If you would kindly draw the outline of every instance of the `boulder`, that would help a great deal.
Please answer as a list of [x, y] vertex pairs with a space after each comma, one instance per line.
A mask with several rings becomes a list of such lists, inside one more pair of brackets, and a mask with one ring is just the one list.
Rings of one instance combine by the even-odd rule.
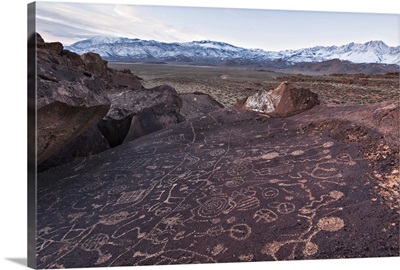
[[119, 71], [114, 69], [109, 69], [108, 72], [108, 79], [109, 87], [113, 89], [124, 89], [137, 90], [144, 89], [144, 88], [141, 82], [142, 79], [135, 75], [130, 72], [130, 70], [123, 70]]
[[180, 110], [181, 115], [187, 120], [206, 114], [219, 109], [224, 108], [224, 106], [209, 95], [204, 93], [198, 92], [193, 93], [184, 93], [180, 94], [182, 101], [182, 107]]
[[83, 60], [83, 64], [84, 70], [96, 76], [98, 76], [102, 78], [106, 78], [108, 75], [108, 69], [107, 64], [108, 62], [102, 59], [99, 54], [90, 52], [81, 55], [81, 59]]
[[121, 91], [115, 91], [108, 94], [111, 101], [111, 108], [105, 117], [97, 124], [104, 137], [109, 141], [111, 148], [128, 141], [163, 128], [170, 124], [183, 122], [185, 118], [180, 115], [179, 111], [183, 102], [173, 87], [166, 85], [162, 85], [153, 88], [133, 91], [129, 90]]
[[289, 82], [282, 82], [274, 91], [265, 91], [259, 92], [249, 97], [245, 100], [238, 102], [237, 106], [247, 109], [263, 113], [268, 115], [271, 117], [288, 117], [310, 109], [314, 106], [319, 104], [318, 95], [307, 89], [301, 88], [294, 88]]
[[[62, 47], [59, 43], [52, 44], [42, 43], [40, 38], [38, 38], [37, 53], [37, 95], [36, 99], [37, 117], [37, 154], [38, 164], [50, 157], [88, 128], [92, 126], [105, 116], [110, 107], [110, 102], [106, 93], [106, 85], [103, 80], [74, 66], [73, 61], [66, 65]], [[78, 61], [78, 65], [82, 62]]]

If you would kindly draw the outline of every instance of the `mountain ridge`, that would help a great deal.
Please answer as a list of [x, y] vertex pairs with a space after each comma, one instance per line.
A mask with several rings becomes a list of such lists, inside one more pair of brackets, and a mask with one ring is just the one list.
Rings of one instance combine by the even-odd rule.
[[89, 51], [97, 53], [101, 56], [109, 60], [131, 60], [133, 61], [158, 59], [156, 60], [171, 62], [196, 62], [209, 63], [239, 59], [252, 62], [279, 61], [285, 61], [291, 64], [306, 62], [320, 62], [334, 59], [338, 59], [355, 63], [368, 63], [391, 64], [400, 65], [400, 46], [392, 47], [379, 40], [375, 41], [369, 41], [365, 43], [351, 43], [339, 46], [334, 45], [330, 46], [316, 46], [308, 48], [293, 50], [271, 51], [267, 51], [260, 49], [249, 49], [235, 46], [225, 42], [206, 40], [194, 41], [181, 43], [175, 42], [170, 43], [151, 40], [142, 40], [137, 38], [133, 39], [121, 37], [103, 37], [99, 36], [79, 41], [65, 48], [78, 53], [84, 53]]

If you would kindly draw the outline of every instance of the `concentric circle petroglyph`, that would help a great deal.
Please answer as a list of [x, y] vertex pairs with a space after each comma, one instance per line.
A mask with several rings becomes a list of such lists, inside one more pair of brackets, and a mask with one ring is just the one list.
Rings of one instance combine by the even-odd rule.
[[227, 199], [223, 197], [213, 197], [207, 201], [199, 208], [198, 212], [199, 216], [204, 217], [215, 217], [219, 215], [225, 208], [227, 204]]
[[279, 190], [275, 188], [269, 187], [270, 188], [265, 188], [262, 193], [262, 196], [267, 199], [274, 198], [278, 196], [279, 194]]
[[320, 229], [325, 231], [329, 231], [334, 232], [332, 231], [337, 231], [344, 227], [345, 223], [344, 222], [341, 218], [335, 217], [324, 217], [319, 220], [317, 225]]

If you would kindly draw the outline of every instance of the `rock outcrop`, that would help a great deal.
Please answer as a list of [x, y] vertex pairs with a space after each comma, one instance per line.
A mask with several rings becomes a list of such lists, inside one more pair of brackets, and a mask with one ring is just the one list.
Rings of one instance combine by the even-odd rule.
[[158, 130], [165, 127], [170, 124], [180, 123], [185, 120], [179, 112], [183, 102], [173, 87], [165, 85], [154, 87], [155, 88], [132, 91], [128, 90], [124, 91], [115, 91], [108, 94], [111, 101], [111, 108], [105, 117], [98, 123], [98, 127], [109, 142], [112, 148], [123, 143]]
[[209, 95], [204, 93], [198, 92], [193, 93], [184, 93], [180, 94], [182, 101], [182, 107], [180, 110], [180, 112], [185, 118], [187, 120], [206, 114], [219, 109], [224, 108], [224, 106]]
[[44, 43], [39, 34], [37, 37], [37, 97], [36, 101], [37, 107], [37, 158], [39, 163], [47, 159], [87, 129], [95, 124], [106, 115], [110, 107], [110, 102], [107, 96], [106, 89], [106, 84], [102, 79], [84, 71], [80, 68], [83, 63], [76, 54], [73, 59], [64, 57], [63, 46], [59, 43]]
[[[146, 134], [170, 123], [184, 121], [179, 114], [181, 103], [179, 97], [169, 97], [173, 95], [177, 96], [175, 89], [162, 87], [145, 92], [140, 78], [134, 75], [128, 70], [119, 71], [107, 67], [107, 62], [95, 53], [87, 53], [80, 55], [64, 49], [62, 44], [58, 42], [46, 43], [38, 33], [36, 37], [37, 59], [37, 117], [38, 163], [47, 162], [39, 167], [42, 169], [61, 164], [77, 158], [86, 156], [103, 151], [111, 146], [115, 146], [123, 142], [131, 126], [131, 118], [146, 108], [147, 114], [141, 114], [139, 123], [143, 122], [146, 128], [141, 127], [135, 134]], [[100, 126], [101, 130], [110, 142], [106, 141], [95, 125], [109, 113]], [[139, 98], [129, 105], [120, 99], [116, 104], [118, 97], [131, 99]], [[148, 115], [149, 111], [153, 111], [156, 115], [150, 118], [156, 122], [152, 123], [143, 115]], [[124, 116], [117, 117], [113, 114], [116, 110]], [[108, 113], [111, 105], [110, 98], [113, 102], [112, 110]], [[74, 148], [78, 146], [82, 146], [78, 151]], [[146, 102], [147, 98], [151, 99], [151, 102]], [[120, 109], [115, 108], [121, 105]], [[132, 94], [136, 90], [140, 91]]]
[[399, 256], [399, 147], [389, 145], [391, 128], [398, 127], [398, 102], [367, 105], [321, 105], [299, 114], [285, 118], [267, 118], [257, 112], [225, 108], [177, 125], [173, 125], [90, 158], [50, 169], [38, 175], [38, 226], [37, 253], [38, 268], [65, 268], [194, 263], [375, 257]]
[[319, 103], [317, 94], [310, 91], [310, 90], [302, 88], [293, 88], [291, 84], [287, 82], [282, 82], [274, 91], [263, 91], [255, 94], [242, 101], [237, 104], [240, 107], [269, 115], [271, 117], [288, 117], [302, 112], [311, 108]]

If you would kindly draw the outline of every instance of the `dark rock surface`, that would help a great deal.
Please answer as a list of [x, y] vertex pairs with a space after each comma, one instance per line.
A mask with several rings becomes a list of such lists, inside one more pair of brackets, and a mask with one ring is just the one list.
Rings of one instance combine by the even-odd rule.
[[372, 105], [367, 109], [362, 106], [335, 106], [321, 105], [289, 118], [269, 118], [255, 112], [232, 109], [224, 109], [172, 126], [96, 155], [38, 174], [38, 219], [37, 252], [38, 268], [87, 267], [251, 261], [399, 256], [399, 226], [397, 197], [398, 187], [383, 191], [382, 184], [390, 179], [398, 179], [398, 141], [389, 145], [391, 128], [399, 125], [394, 123], [397, 103]]
[[41, 37], [37, 34], [37, 100], [36, 98], [37, 110], [38, 163], [42, 162], [55, 154], [59, 151], [80, 134], [100, 120], [107, 112], [110, 106], [110, 103], [106, 94], [106, 85], [103, 80], [83, 70], [84, 62], [79, 55], [63, 50], [62, 44], [57, 42], [53, 43], [45, 43]]
[[165, 85], [154, 87], [155, 88], [132, 91], [131, 90], [115, 91], [108, 94], [111, 101], [111, 108], [105, 117], [97, 124], [102, 133], [107, 139], [112, 147], [114, 147], [128, 141], [163, 128], [172, 123], [180, 123], [185, 119], [178, 113], [182, 105], [182, 101], [173, 87]]
[[218, 110], [225, 107], [209, 95], [204, 93], [198, 92], [193, 93], [184, 93], [180, 94], [182, 101], [182, 107], [180, 110], [181, 115], [187, 120], [207, 114], [213, 111]]
[[137, 90], [144, 89], [144, 88], [141, 82], [141, 78], [138, 77], [130, 72], [130, 70], [125, 70], [119, 71], [112, 69], [108, 69], [108, 80], [110, 88], [115, 89], [126, 89]]
[[[36, 100], [37, 108], [37, 135], [38, 147], [37, 152], [39, 164], [53, 156], [42, 168], [46, 168], [51, 164], [60, 164], [61, 160], [69, 161], [78, 156], [94, 153], [107, 148], [97, 131], [93, 130], [78, 138], [80, 134], [101, 120], [107, 113], [110, 107], [108, 93], [127, 89], [131, 91], [143, 88], [140, 78], [127, 71], [119, 71], [108, 68], [107, 63], [97, 53], [87, 53], [80, 55], [63, 49], [62, 44], [58, 42], [46, 43], [38, 33], [37, 36], [37, 96]], [[71, 146], [82, 145], [83, 142], [94, 144], [85, 146], [77, 153]], [[67, 146], [74, 138], [77, 138], [75, 142]], [[88, 138], [89, 133], [93, 135], [92, 139]], [[63, 152], [55, 156], [59, 150]], [[129, 120], [128, 129], [130, 125]]]
[[81, 134], [74, 139], [69, 143], [64, 146], [56, 153], [38, 165], [38, 171], [40, 172], [50, 168], [54, 167], [74, 161], [74, 160], [90, 156], [104, 151], [110, 148], [108, 141], [104, 137], [99, 130], [96, 125], [94, 125], [86, 130]]
[[272, 91], [263, 91], [255, 94], [240, 102], [240, 107], [251, 110], [267, 114], [272, 117], [288, 117], [302, 112], [311, 108], [319, 103], [318, 99], [318, 95], [307, 89], [301, 88], [294, 88], [289, 82], [282, 82], [277, 88]]
[[106, 93], [106, 83], [101, 79], [81, 70], [73, 65], [80, 65], [84, 62], [80, 60], [73, 64], [67, 62], [72, 59], [66, 60], [63, 54], [63, 46], [59, 43], [44, 43], [38, 35], [37, 56], [37, 154], [39, 164], [54, 154], [88, 128], [92, 126], [105, 116], [110, 107], [110, 103]]

